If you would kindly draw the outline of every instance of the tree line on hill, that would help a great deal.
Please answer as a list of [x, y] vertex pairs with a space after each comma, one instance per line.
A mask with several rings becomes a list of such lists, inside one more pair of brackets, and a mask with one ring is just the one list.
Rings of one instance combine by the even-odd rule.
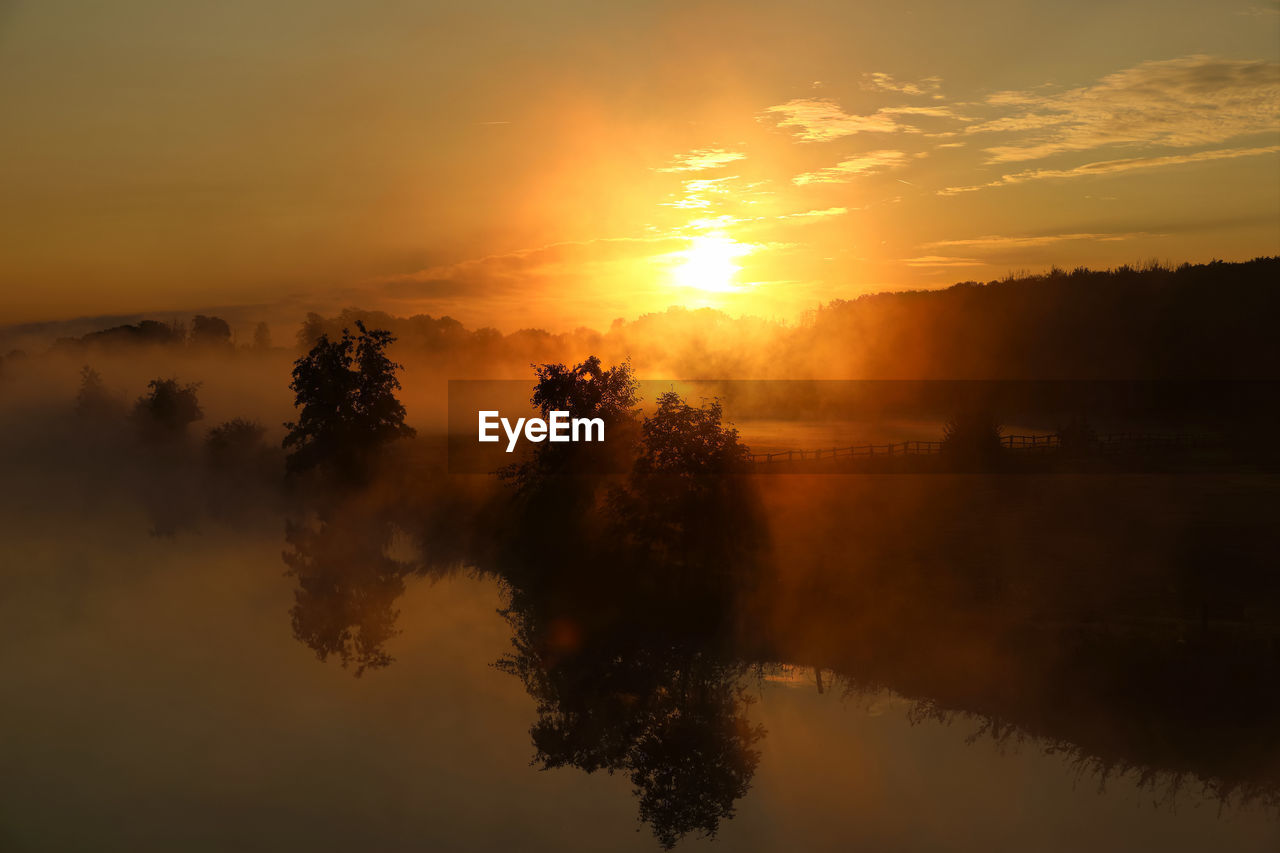
[[[793, 325], [752, 317], [733, 318], [716, 310], [673, 308], [629, 321], [618, 319], [604, 332], [583, 328], [561, 333], [527, 328], [504, 334], [493, 328], [470, 329], [455, 319], [422, 314], [404, 317], [352, 307], [330, 318], [308, 313], [297, 334], [298, 351], [307, 352], [323, 335], [333, 340], [358, 323], [388, 331], [397, 341], [393, 354], [404, 362], [475, 375], [522, 375], [528, 363], [579, 362], [594, 353], [609, 363], [629, 359], [641, 375], [689, 378], [960, 379], [1270, 379], [1280, 376], [1280, 350], [1270, 344], [1274, 317], [1280, 315], [1280, 256], [1235, 263], [1216, 261], [1207, 264], [1058, 270], [983, 283], [968, 281], [941, 290], [884, 292], [826, 303]], [[224, 350], [230, 346], [230, 329], [220, 318], [196, 316], [189, 329], [147, 320], [56, 342], [55, 351], [80, 352], [144, 345]], [[270, 329], [259, 323], [252, 348], [270, 348]]]

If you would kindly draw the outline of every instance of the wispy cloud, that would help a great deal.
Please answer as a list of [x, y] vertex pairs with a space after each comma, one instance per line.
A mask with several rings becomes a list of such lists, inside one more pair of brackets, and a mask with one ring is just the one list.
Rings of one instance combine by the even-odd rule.
[[766, 115], [779, 117], [777, 127], [792, 130], [797, 138], [807, 141], [828, 141], [860, 133], [871, 132], [889, 133], [904, 129], [904, 125], [900, 124], [892, 115], [881, 113], [863, 116], [847, 114], [836, 102], [822, 98], [792, 99], [784, 104], [769, 107], [764, 111]]
[[861, 133], [923, 133], [922, 129], [910, 120], [915, 117], [966, 122], [973, 120], [944, 105], [904, 105], [883, 107], [870, 114], [860, 115], [846, 113], [842, 107], [834, 101], [826, 98], [802, 98], [766, 108], [760, 118], [776, 119], [778, 128], [791, 131], [798, 140], [814, 142], [829, 141]]
[[428, 268], [410, 273], [383, 277], [367, 282], [391, 298], [422, 298], [436, 296], [472, 295], [479, 296], [519, 291], [535, 279], [562, 276], [567, 272], [584, 273], [606, 265], [659, 255], [683, 247], [687, 241], [670, 235], [656, 235], [652, 237], [602, 238], [593, 240], [557, 242], [539, 247], [492, 255]]
[[937, 195], [948, 196], [987, 188], [1047, 179], [1066, 179], [1109, 174], [1210, 161], [1262, 155], [1280, 152], [1280, 145], [1231, 149], [1218, 149], [1193, 153], [1142, 158], [1131, 158], [1092, 162], [1068, 169], [1035, 169], [1003, 175], [997, 180], [975, 185], [948, 187], [938, 191]]
[[1109, 233], [1068, 233], [1044, 235], [1018, 235], [1014, 236], [992, 235], [973, 238], [939, 241], [923, 244], [920, 249], [952, 249], [989, 250], [1013, 248], [1029, 248], [1074, 241], [1115, 242], [1163, 235], [1157, 235], [1146, 232], [1113, 232]]
[[959, 257], [931, 255], [902, 259], [902, 263], [912, 268], [955, 268], [979, 266], [985, 266], [986, 262], [978, 259]]
[[915, 96], [930, 95], [937, 99], [942, 97], [938, 93], [942, 83], [941, 78], [936, 76], [926, 77], [914, 82], [896, 80], [892, 75], [882, 72], [871, 72], [864, 75], [862, 85], [864, 89], [891, 92]]
[[762, 118], [776, 119], [778, 128], [789, 130], [800, 140], [818, 142], [833, 140], [861, 133], [922, 133], [921, 129], [907, 119], [914, 117], [955, 120], [965, 122], [972, 120], [943, 105], [920, 106], [910, 105], [883, 107], [868, 115], [847, 114], [840, 105], [830, 99], [820, 98], [804, 98], [765, 108]]
[[711, 207], [713, 203], [712, 196], [723, 196], [729, 193], [731, 182], [738, 180], [738, 176], [725, 176], [718, 178], [689, 179], [682, 182], [683, 194], [672, 202], [663, 202], [664, 206], [688, 209], [705, 209]]
[[1280, 62], [1232, 60], [1197, 55], [1171, 60], [1146, 62], [1103, 77], [1094, 84], [1056, 93], [1037, 91], [1010, 91], [994, 93], [985, 100], [988, 106], [1010, 110], [1009, 114], [966, 127], [966, 134], [1011, 134], [1022, 138], [985, 149], [992, 164], [1044, 158], [1061, 152], [1087, 150], [1114, 145], [1153, 145], [1187, 147], [1220, 143], [1238, 136], [1280, 130]]
[[878, 114], [890, 116], [920, 116], [951, 119], [966, 122], [973, 120], [965, 116], [957, 114], [954, 110], [949, 107], [937, 105], [931, 106], [908, 106], [885, 107], [877, 111]]
[[894, 150], [878, 150], [864, 153], [844, 160], [830, 167], [798, 175], [792, 180], [795, 185], [804, 185], [818, 183], [840, 183], [847, 182], [855, 177], [882, 171], [901, 166], [911, 159], [905, 152]]
[[744, 153], [715, 148], [705, 148], [693, 150], [675, 157], [670, 165], [654, 170], [660, 172], [681, 172], [702, 171], [717, 168], [745, 158]]
[[[922, 244], [916, 248], [928, 252], [936, 252], [900, 260], [904, 265], [914, 268], [936, 268], [940, 269], [985, 266], [992, 263], [991, 258], [982, 256], [999, 255], [1010, 250], [1024, 250], [1070, 242], [1118, 242], [1144, 238], [1159, 238], [1167, 235], [1141, 231], [1131, 232], [1080, 232], [1033, 235], [989, 235], [971, 238], [936, 241]], [[978, 255], [979, 257], [951, 254], [955, 252]]]
[[843, 207], [832, 207], [824, 209], [818, 209], [802, 212], [783, 214], [778, 218], [806, 218], [813, 219], [844, 215], [848, 212], [849, 208]]

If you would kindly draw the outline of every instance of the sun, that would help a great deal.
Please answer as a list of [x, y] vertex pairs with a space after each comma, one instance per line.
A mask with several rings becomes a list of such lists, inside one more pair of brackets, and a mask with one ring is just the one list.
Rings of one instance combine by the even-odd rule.
[[752, 245], [739, 242], [722, 233], [712, 233], [691, 237], [689, 248], [674, 255], [676, 263], [672, 271], [673, 281], [680, 286], [711, 292], [732, 292], [739, 289], [734, 280], [741, 268], [735, 261], [752, 250]]

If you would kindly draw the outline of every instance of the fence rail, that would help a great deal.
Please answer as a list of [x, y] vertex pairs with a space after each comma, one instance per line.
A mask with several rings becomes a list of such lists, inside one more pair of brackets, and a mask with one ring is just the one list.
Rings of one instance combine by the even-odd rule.
[[[750, 462], [762, 464], [771, 464], [776, 461], [798, 461], [828, 459], [884, 457], [939, 454], [943, 448], [943, 441], [912, 441], [872, 444], [810, 450], [799, 449], [750, 454]], [[1079, 438], [1073, 443], [1082, 449], [1108, 453], [1123, 450], [1141, 450], [1200, 447], [1210, 443], [1204, 435], [1189, 434], [1114, 433]], [[1063, 443], [1061, 434], [1014, 434], [1001, 436], [1002, 447], [1014, 451], [1036, 452], [1062, 449]]]

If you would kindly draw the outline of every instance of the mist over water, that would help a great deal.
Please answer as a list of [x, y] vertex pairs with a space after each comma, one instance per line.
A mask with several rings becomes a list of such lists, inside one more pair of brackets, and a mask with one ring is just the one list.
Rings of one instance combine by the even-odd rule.
[[[808, 413], [841, 408], [815, 384], [758, 388], [725, 400], [732, 440], [691, 389], [682, 427], [719, 440], [714, 475], [682, 480], [661, 466], [704, 464], [682, 444], [626, 474], [550, 455], [511, 479], [446, 473], [447, 382], [467, 362], [470, 374], [535, 383], [531, 370], [504, 358], [468, 362], [453, 349], [433, 361], [404, 339], [395, 346], [412, 437], [394, 442], [357, 483], [338, 488], [304, 477], [284, 483], [283, 422], [297, 417], [288, 385], [295, 349], [95, 348], [5, 360], [0, 408], [0, 553], [9, 686], [0, 721], [11, 734], [0, 838], [18, 848], [79, 849], [109, 837], [123, 849], [659, 849], [895, 848], [1002, 849], [1196, 849], [1271, 850], [1280, 836], [1279, 590], [1273, 564], [1280, 485], [1269, 464], [1194, 450], [1190, 469], [1000, 470], [941, 454], [931, 472], [793, 468], [786, 477], [737, 466], [742, 452], [943, 438], [947, 419], [868, 411], [862, 419]], [[132, 407], [157, 377], [195, 387], [202, 416], [164, 439], [140, 430]], [[100, 373], [101, 393], [83, 406], [84, 365]], [[638, 406], [655, 418], [662, 389], [650, 389]], [[263, 429], [209, 434], [238, 418]], [[1054, 431], [1035, 419], [1003, 428]]]
[[[654, 849], [649, 832], [636, 833], [635, 805], [627, 781], [568, 769], [541, 774], [528, 767], [534, 704], [517, 681], [489, 666], [510, 648], [510, 626], [494, 612], [505, 601], [493, 582], [463, 575], [410, 583], [397, 603], [401, 634], [388, 644], [396, 663], [358, 679], [333, 664], [323, 665], [288, 630], [293, 584], [282, 574], [280, 533], [234, 530], [211, 521], [171, 539], [148, 536], [146, 511], [131, 501], [86, 512], [75, 507], [71, 492], [32, 494], [20, 499], [6, 491], [4, 535], [9, 686], [3, 717], [11, 739], [3, 825], [10, 840], [73, 850], [107, 834], [134, 848], [186, 847], [198, 835], [207, 848], [271, 849], [303, 843], [318, 849], [420, 845], [482, 850], [509, 844], [534, 848], [595, 850], [603, 837], [616, 849]], [[757, 772], [734, 820], [723, 823], [713, 849], [770, 849], [802, 837], [811, 849], [842, 849], [852, 841], [873, 845], [904, 837], [949, 844], [961, 833], [969, 850], [1010, 844], [1060, 850], [1123, 836], [1146, 848], [1267, 850], [1275, 841], [1274, 813], [1259, 804], [1223, 807], [1189, 781], [1170, 808], [1159, 791], [1136, 787], [1133, 774], [1103, 780], [1076, 767], [1068, 755], [1045, 755], [1043, 741], [993, 742], [977, 718], [913, 718], [914, 700], [867, 685], [851, 695], [829, 667], [822, 670], [824, 693], [817, 690], [811, 659], [745, 674], [751, 722], [765, 728]], [[845, 629], [820, 618], [826, 637], [795, 639], [829, 644]], [[814, 598], [802, 595], [792, 605], [812, 617]], [[845, 478], [823, 478], [822, 486], [839, 488]]]

